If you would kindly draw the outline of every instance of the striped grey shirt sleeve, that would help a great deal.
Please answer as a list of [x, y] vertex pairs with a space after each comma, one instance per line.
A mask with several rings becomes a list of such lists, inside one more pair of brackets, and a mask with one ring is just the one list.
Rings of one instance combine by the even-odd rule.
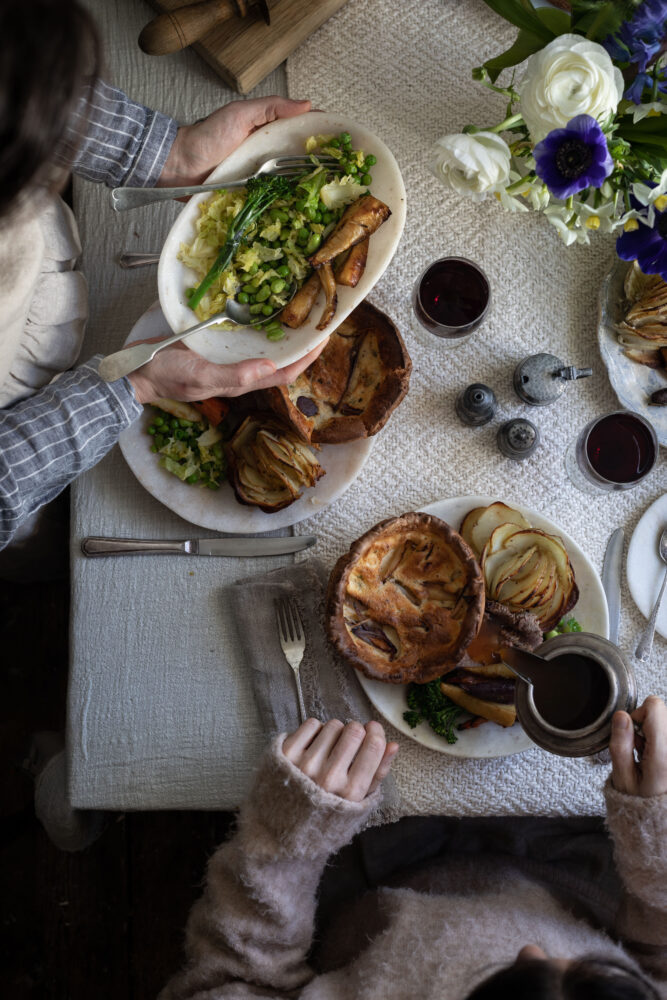
[[76, 175], [110, 186], [155, 187], [175, 138], [178, 126], [173, 119], [129, 99], [122, 91], [97, 79], [89, 84], [67, 128], [66, 133], [56, 153], [56, 158], [67, 165]]
[[56, 496], [77, 476], [97, 463], [115, 444], [121, 432], [137, 419], [142, 409], [127, 378], [113, 383], [105, 383], [96, 372], [101, 354], [62, 376], [26, 400], [0, 412], [0, 549], [7, 545], [23, 520]]

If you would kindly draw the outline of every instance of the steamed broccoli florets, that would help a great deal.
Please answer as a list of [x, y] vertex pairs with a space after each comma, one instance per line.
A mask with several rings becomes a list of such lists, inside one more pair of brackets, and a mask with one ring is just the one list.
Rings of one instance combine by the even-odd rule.
[[456, 721], [464, 711], [441, 692], [440, 687], [440, 678], [424, 684], [411, 683], [408, 687], [406, 697], [409, 710], [402, 715], [404, 719], [412, 729], [421, 721], [426, 721], [435, 733], [443, 737], [450, 745], [458, 741], [455, 726]]

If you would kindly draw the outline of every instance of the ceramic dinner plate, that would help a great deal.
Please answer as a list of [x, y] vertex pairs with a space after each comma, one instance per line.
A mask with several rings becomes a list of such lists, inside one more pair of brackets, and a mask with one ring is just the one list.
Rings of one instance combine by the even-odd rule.
[[[386, 269], [399, 243], [406, 216], [406, 196], [401, 174], [395, 159], [386, 145], [371, 132], [346, 117], [322, 112], [310, 112], [295, 118], [278, 120], [267, 125], [255, 132], [211, 174], [208, 180], [219, 181], [222, 188], [225, 181], [250, 176], [263, 161], [275, 156], [305, 153], [305, 139], [315, 134], [337, 134], [346, 130], [351, 135], [353, 147], [377, 156], [377, 163], [372, 169], [372, 194], [388, 205], [392, 213], [389, 218], [371, 238], [368, 261], [364, 274], [355, 288], [338, 286], [338, 306], [334, 317], [324, 332], [317, 330], [316, 325], [324, 307], [324, 296], [321, 292], [306, 323], [294, 330], [285, 327], [285, 337], [278, 341], [269, 341], [264, 333], [248, 328], [229, 330], [210, 328], [188, 338], [188, 345], [209, 360], [221, 363], [231, 363], [262, 356], [268, 357], [281, 367], [292, 363], [316, 347], [369, 293]], [[159, 300], [169, 325], [177, 333], [199, 322], [186, 302], [185, 291], [199, 280], [191, 269], [176, 258], [182, 242], [190, 243], [195, 235], [194, 225], [199, 213], [199, 205], [211, 195], [206, 193], [194, 197], [186, 204], [169, 233], [162, 251], [158, 269]]]
[[[156, 455], [150, 452], [150, 438], [146, 432], [151, 419], [151, 410], [147, 406], [142, 417], [121, 434], [119, 442], [122, 453], [132, 471], [144, 488], [159, 501], [187, 521], [205, 528], [232, 533], [256, 533], [289, 526], [313, 515], [340, 497], [359, 474], [371, 450], [373, 439], [369, 438], [343, 444], [322, 446], [318, 458], [326, 473], [314, 488], [306, 489], [299, 500], [276, 513], [268, 514], [256, 508], [238, 503], [230, 485], [225, 483], [216, 491], [186, 484], [160, 466]], [[164, 334], [166, 325], [159, 303], [155, 303], [136, 323], [125, 343]]]
[[[436, 734], [423, 722], [412, 730], [404, 720], [403, 713], [407, 709], [405, 685], [386, 684], [366, 677], [358, 672], [359, 679], [372, 704], [382, 716], [403, 734], [432, 750], [463, 758], [493, 758], [507, 756], [527, 750], [535, 745], [518, 723], [508, 729], [490, 722], [458, 734], [458, 741], [451, 745]], [[599, 576], [590, 560], [576, 542], [556, 524], [537, 512], [506, 499], [507, 504], [521, 512], [534, 527], [559, 536], [565, 544], [580, 591], [579, 600], [572, 612], [584, 630], [608, 638], [609, 624], [607, 603]], [[438, 517], [458, 529], [465, 515], [475, 507], [486, 506], [501, 498], [494, 496], [467, 496], [440, 500], [424, 508], [424, 512]]]
[[599, 304], [598, 342], [601, 356], [606, 367], [612, 387], [622, 406], [645, 417], [653, 426], [661, 446], [667, 446], [667, 407], [649, 406], [648, 396], [655, 390], [667, 387], [667, 378], [660, 371], [632, 361], [625, 356], [613, 326], [622, 319], [624, 296], [623, 285], [626, 273], [631, 265], [618, 259], [605, 278], [600, 291]]
[[[648, 619], [659, 592], [666, 566], [659, 558], [657, 547], [660, 534], [667, 525], [667, 492], [656, 500], [643, 514], [634, 531], [628, 549], [626, 567], [628, 584], [632, 598], [643, 615]], [[667, 592], [663, 599], [656, 623], [656, 631], [667, 639]]]

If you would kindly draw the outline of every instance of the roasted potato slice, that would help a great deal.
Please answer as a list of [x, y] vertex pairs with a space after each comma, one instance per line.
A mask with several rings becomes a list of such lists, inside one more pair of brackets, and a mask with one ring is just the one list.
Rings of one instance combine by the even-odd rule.
[[[537, 529], [511, 529], [511, 525], [500, 525], [492, 534], [484, 549], [482, 564], [488, 597], [504, 604], [517, 612], [528, 610], [537, 617], [541, 627], [545, 632], [554, 626], [576, 601], [578, 594], [573, 571], [565, 548], [560, 538]], [[533, 556], [523, 564], [517, 557], [531, 549], [539, 550], [541, 557], [536, 563]], [[513, 568], [520, 576], [521, 583], [513, 585], [514, 577]], [[502, 586], [495, 588], [493, 583], [502, 580]]]
[[478, 558], [482, 556], [483, 550], [495, 529], [504, 524], [512, 524], [521, 528], [530, 528], [530, 524], [522, 514], [502, 502], [496, 502], [481, 510], [481, 514], [468, 529], [468, 538], [463, 531], [465, 521], [472, 515], [468, 515], [461, 527], [461, 532], [464, 538], [471, 546]]

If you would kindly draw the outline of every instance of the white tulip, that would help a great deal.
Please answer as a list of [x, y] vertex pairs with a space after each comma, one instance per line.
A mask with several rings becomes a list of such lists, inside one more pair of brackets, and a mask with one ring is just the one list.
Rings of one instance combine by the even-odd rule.
[[511, 150], [500, 136], [490, 132], [479, 132], [475, 134], [451, 134], [439, 139], [434, 148], [430, 169], [438, 179], [457, 193], [468, 197], [477, 202], [482, 201], [488, 194], [503, 190], [509, 181]]
[[528, 59], [523, 79], [519, 87], [521, 114], [534, 142], [540, 141], [553, 129], [565, 127], [570, 120], [578, 115], [587, 114], [600, 121], [614, 113], [623, 95], [624, 83], [620, 70], [614, 66], [608, 52], [599, 44], [588, 40], [580, 35], [566, 34], [557, 37], [543, 49]]

